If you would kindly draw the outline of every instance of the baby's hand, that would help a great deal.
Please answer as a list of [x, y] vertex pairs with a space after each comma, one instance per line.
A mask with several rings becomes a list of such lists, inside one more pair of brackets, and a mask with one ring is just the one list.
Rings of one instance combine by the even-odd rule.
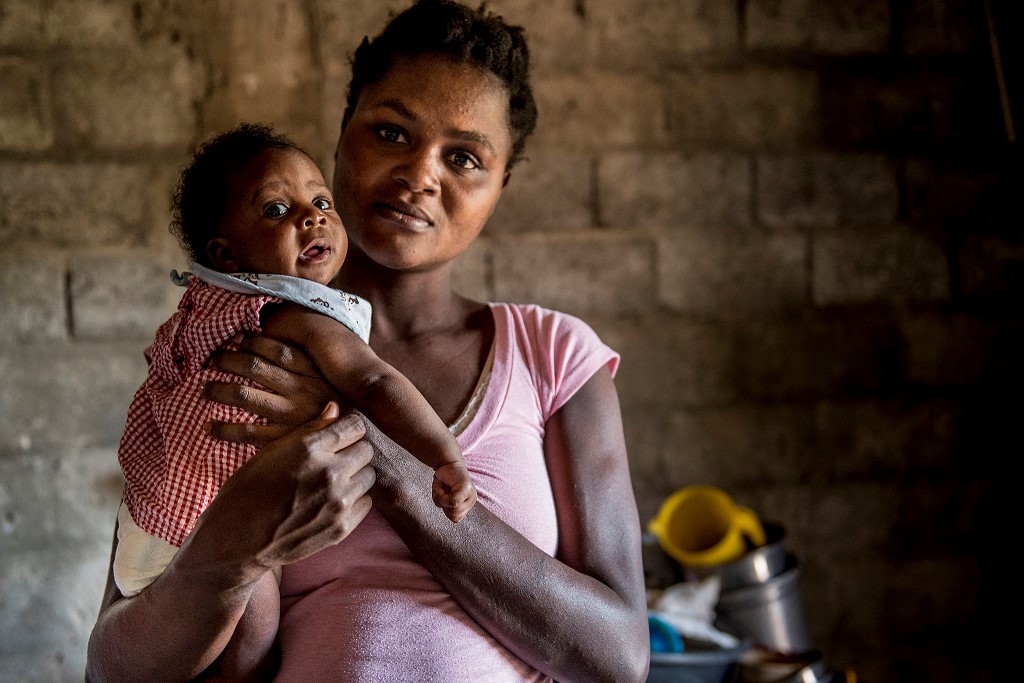
[[477, 494], [464, 462], [460, 462], [444, 464], [435, 471], [432, 488], [432, 495], [434, 503], [455, 523], [461, 521], [476, 502]]

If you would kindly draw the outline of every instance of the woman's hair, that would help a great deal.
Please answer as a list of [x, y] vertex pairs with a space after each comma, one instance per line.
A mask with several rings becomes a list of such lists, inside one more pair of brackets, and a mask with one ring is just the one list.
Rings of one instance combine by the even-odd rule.
[[206, 249], [208, 242], [218, 236], [220, 220], [224, 212], [231, 189], [231, 179], [259, 154], [267, 149], [291, 149], [305, 153], [302, 149], [285, 136], [275, 133], [269, 126], [244, 123], [232, 130], [218, 135], [201, 145], [179, 177], [171, 205], [172, 219], [170, 229], [192, 260], [209, 267], [213, 267]]
[[373, 39], [365, 38], [352, 57], [352, 74], [342, 126], [347, 125], [363, 89], [383, 78], [397, 56], [444, 55], [482, 68], [497, 76], [506, 87], [509, 95], [509, 118], [513, 141], [513, 147], [509, 167], [521, 159], [526, 140], [535, 127], [537, 111], [529, 80], [529, 54], [523, 28], [507, 24], [502, 17], [487, 10], [485, 2], [476, 10], [452, 0], [419, 0], [414, 5], [392, 18], [382, 32]]

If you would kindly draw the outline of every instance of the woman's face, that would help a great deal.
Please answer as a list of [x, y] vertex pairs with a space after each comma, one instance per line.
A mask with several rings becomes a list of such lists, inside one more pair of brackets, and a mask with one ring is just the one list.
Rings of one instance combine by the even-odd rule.
[[447, 263], [464, 251], [479, 234], [500, 198], [512, 149], [507, 91], [494, 74], [439, 56], [423, 56], [414, 58], [399, 57], [381, 80], [364, 88], [338, 142], [333, 192], [352, 245], [381, 266], [397, 270], [418, 271]]

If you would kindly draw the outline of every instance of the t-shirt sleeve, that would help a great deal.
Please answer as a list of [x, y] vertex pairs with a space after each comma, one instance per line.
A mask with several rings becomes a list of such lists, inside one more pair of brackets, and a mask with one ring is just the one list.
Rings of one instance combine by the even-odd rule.
[[601, 367], [607, 366], [614, 377], [620, 361], [619, 354], [601, 341], [598, 335], [588, 324], [573, 316], [532, 306], [524, 315], [526, 326], [533, 337], [534, 363], [534, 375], [543, 416], [546, 421], [567, 402]]

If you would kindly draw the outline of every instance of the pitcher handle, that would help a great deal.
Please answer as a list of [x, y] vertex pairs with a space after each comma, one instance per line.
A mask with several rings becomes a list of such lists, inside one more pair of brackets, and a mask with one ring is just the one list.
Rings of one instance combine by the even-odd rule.
[[764, 546], [767, 541], [766, 535], [762, 524], [758, 516], [753, 510], [740, 506], [736, 506], [736, 513], [734, 518], [738, 527], [752, 544], [756, 547]]

